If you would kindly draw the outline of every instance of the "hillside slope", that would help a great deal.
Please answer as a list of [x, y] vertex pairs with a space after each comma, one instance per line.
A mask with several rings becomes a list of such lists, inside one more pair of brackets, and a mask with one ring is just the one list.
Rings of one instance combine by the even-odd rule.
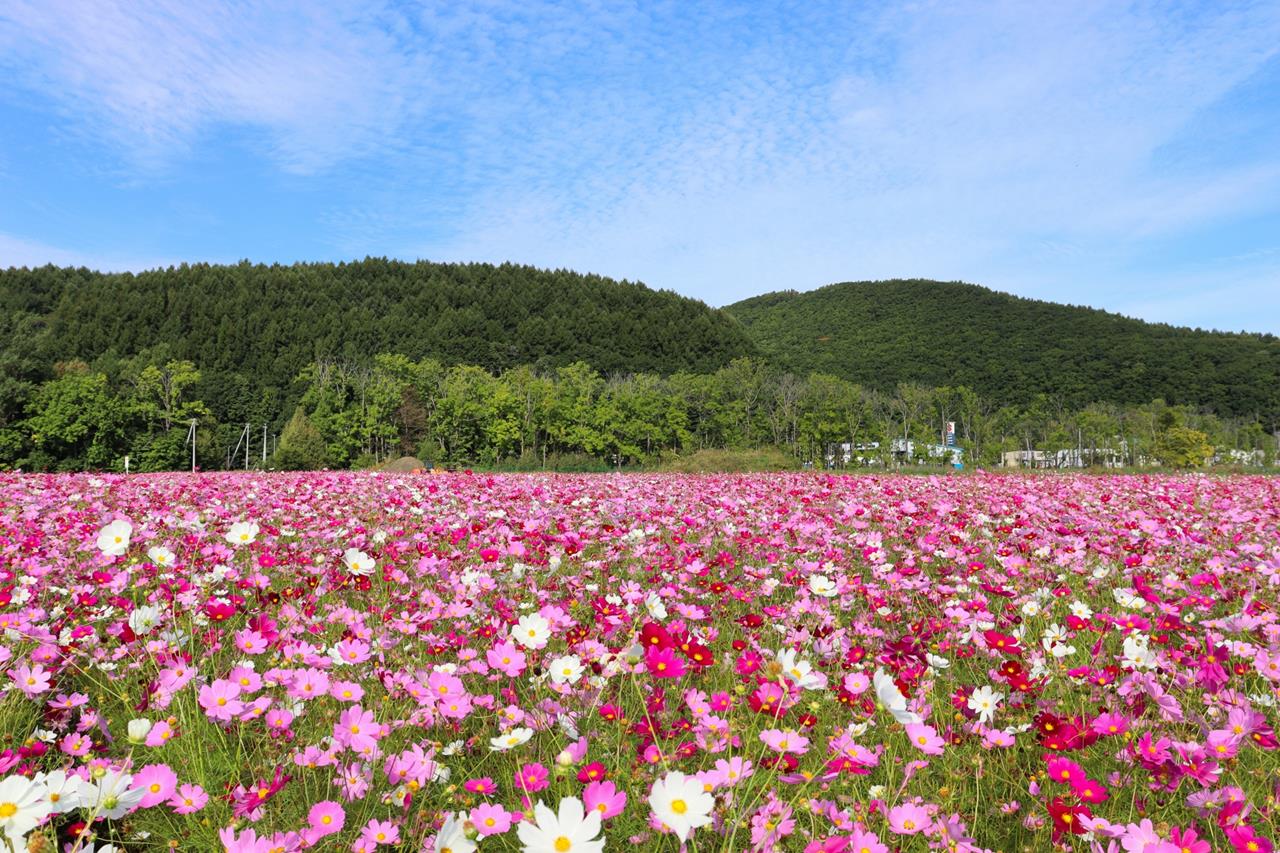
[[756, 350], [738, 324], [702, 303], [670, 292], [596, 276], [513, 265], [410, 263], [370, 258], [356, 263], [275, 265], [190, 265], [135, 274], [108, 274], [52, 267], [0, 270], [0, 306], [9, 332], [39, 330], [22, 345], [40, 361], [91, 360], [111, 351], [124, 357], [161, 344], [172, 357], [190, 359], [207, 371], [238, 373], [280, 388], [317, 357], [360, 359], [383, 351], [483, 366], [495, 371], [522, 364], [548, 368], [583, 360], [601, 371], [710, 371]]
[[1099, 400], [1133, 404], [1162, 396], [1169, 402], [1208, 407], [1218, 414], [1280, 416], [1280, 341], [1275, 336], [1210, 332], [1152, 324], [1097, 310], [1021, 298], [969, 284], [916, 280], [838, 283], [809, 292], [776, 292], [744, 300], [723, 309], [742, 323], [763, 354], [773, 362], [797, 372], [822, 371], [887, 391], [903, 380], [935, 385], [968, 385], [982, 395], [1001, 402], [1027, 401], [1040, 392], [1057, 396], [1072, 407]]

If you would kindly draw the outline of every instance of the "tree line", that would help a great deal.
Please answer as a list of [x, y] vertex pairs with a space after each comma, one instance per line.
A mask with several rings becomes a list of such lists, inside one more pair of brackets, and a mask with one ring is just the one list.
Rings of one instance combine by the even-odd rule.
[[[295, 404], [287, 411], [262, 412], [253, 420], [229, 418], [206, 400], [204, 372], [190, 360], [141, 358], [59, 363], [53, 376], [36, 387], [22, 416], [0, 428], [0, 464], [30, 470], [122, 469], [127, 454], [133, 470], [181, 469], [190, 465], [190, 421], [196, 420], [196, 459], [201, 468], [243, 467], [243, 449], [228, 457], [250, 423], [249, 465], [291, 469], [367, 467], [408, 454], [434, 465], [527, 468], [585, 465], [650, 466], [702, 450], [783, 449], [795, 462], [823, 467], [937, 462], [923, 448], [940, 442], [949, 421], [970, 464], [994, 465], [1010, 450], [1113, 449], [1127, 465], [1147, 461], [1179, 466], [1198, 464], [1211, 452], [1254, 452], [1257, 462], [1273, 462], [1277, 439], [1255, 418], [1226, 418], [1159, 400], [1127, 406], [1104, 402], [1073, 409], [1058, 398], [1041, 394], [1027, 404], [1002, 404], [963, 385], [935, 387], [903, 382], [887, 393], [824, 373], [792, 374], [744, 356], [711, 373], [603, 373], [583, 361], [545, 370], [525, 364], [500, 371], [387, 352], [368, 360], [320, 359], [308, 365], [294, 378]], [[895, 438], [899, 448], [915, 447], [915, 454], [892, 454]], [[265, 461], [259, 444], [264, 426], [268, 435]]]

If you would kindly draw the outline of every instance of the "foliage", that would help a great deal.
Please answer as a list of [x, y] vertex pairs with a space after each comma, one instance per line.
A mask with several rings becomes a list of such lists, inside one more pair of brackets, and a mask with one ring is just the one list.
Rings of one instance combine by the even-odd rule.
[[1204, 432], [1183, 426], [1172, 426], [1160, 434], [1155, 447], [1155, 453], [1160, 462], [1168, 467], [1181, 469], [1204, 465], [1213, 455], [1213, 448]]
[[688, 456], [674, 458], [664, 463], [661, 470], [676, 472], [697, 473], [731, 472], [736, 473], [782, 471], [796, 468], [795, 459], [778, 448], [767, 447], [753, 450], [700, 450]]
[[274, 457], [274, 466], [283, 470], [312, 470], [326, 467], [328, 455], [324, 440], [300, 405], [282, 432], [278, 449]]
[[982, 397], [1024, 406], [1042, 394], [1059, 399], [1077, 409], [1096, 402], [1136, 405], [1155, 397], [1228, 416], [1255, 415], [1270, 424], [1280, 418], [1280, 339], [1270, 335], [1217, 333], [1148, 323], [1097, 310], [1020, 298], [968, 284], [917, 280], [839, 283], [808, 292], [783, 291], [750, 298], [724, 309], [744, 325], [764, 356], [780, 368], [798, 373], [826, 372], [881, 391], [892, 391], [902, 381], [932, 386], [965, 385]]

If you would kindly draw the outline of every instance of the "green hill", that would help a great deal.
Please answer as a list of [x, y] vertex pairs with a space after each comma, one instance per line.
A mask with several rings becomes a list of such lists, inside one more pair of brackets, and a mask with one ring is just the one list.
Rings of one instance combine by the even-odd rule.
[[136, 274], [111, 274], [57, 267], [0, 270], [0, 325], [10, 374], [16, 360], [34, 369], [73, 359], [91, 361], [111, 352], [123, 358], [161, 345], [169, 358], [190, 359], [210, 377], [237, 375], [255, 386], [283, 389], [309, 364], [319, 358], [362, 360], [382, 351], [482, 366], [493, 371], [526, 364], [545, 369], [583, 360], [602, 372], [711, 372], [738, 356], [757, 354], [738, 323], [700, 302], [669, 292], [595, 276], [514, 265], [411, 263], [368, 258], [362, 262], [279, 265], [186, 265]]
[[800, 373], [818, 370], [887, 391], [903, 380], [932, 385], [967, 385], [986, 397], [1003, 402], [1023, 402], [1041, 393], [1059, 396], [1068, 407], [1101, 401], [1137, 403], [1163, 396], [1168, 402], [1206, 407], [1222, 415], [1280, 416], [1280, 339], [1270, 335], [1211, 332], [1148, 323], [1098, 310], [1020, 298], [970, 284], [915, 280], [838, 283], [809, 292], [776, 292], [744, 300], [723, 309], [743, 324], [762, 353], [775, 364]]

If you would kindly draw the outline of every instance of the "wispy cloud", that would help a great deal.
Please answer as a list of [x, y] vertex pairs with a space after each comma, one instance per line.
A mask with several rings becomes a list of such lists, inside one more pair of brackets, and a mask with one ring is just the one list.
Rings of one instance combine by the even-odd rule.
[[[182, 182], [164, 172], [175, 161], [193, 168], [227, 139], [258, 153], [316, 198], [314, 216], [296, 227], [320, 234], [334, 254], [374, 253], [462, 260], [514, 260], [640, 279], [722, 304], [766, 289], [807, 288], [838, 280], [914, 275], [971, 280], [1044, 298], [1111, 307], [1148, 304], [1144, 282], [1160, 280], [1162, 246], [1239, 217], [1280, 217], [1280, 104], [1236, 104], [1241, 94], [1280, 82], [1280, 7], [1273, 3], [891, 3], [792, 2], [720, 4], [484, 0], [460, 4], [281, 2], [271, 4], [12, 0], [0, 8], [0, 65], [22, 91], [56, 103], [65, 129], [104, 137], [103, 156], [123, 156], [132, 180]], [[1269, 256], [1225, 266], [1258, 282], [1280, 267], [1280, 258]], [[1255, 246], [1206, 247], [1205, 258], [1246, 254]], [[280, 256], [297, 255], [298, 235], [282, 227]], [[278, 193], [304, 191], [286, 181]]]
[[186, 150], [204, 134], [227, 124], [260, 129], [268, 152], [286, 169], [307, 172], [333, 165], [335, 161], [401, 142], [400, 130], [417, 109], [403, 96], [418, 86], [420, 70], [375, 13], [302, 1], [267, 5], [236, 2], [193, 3], [175, 0], [136, 3], [118, 0], [13, 0], [0, 9], [0, 43], [9, 75], [28, 86], [54, 94], [63, 110], [83, 120], [82, 133], [106, 133], [124, 151], [150, 166]]

